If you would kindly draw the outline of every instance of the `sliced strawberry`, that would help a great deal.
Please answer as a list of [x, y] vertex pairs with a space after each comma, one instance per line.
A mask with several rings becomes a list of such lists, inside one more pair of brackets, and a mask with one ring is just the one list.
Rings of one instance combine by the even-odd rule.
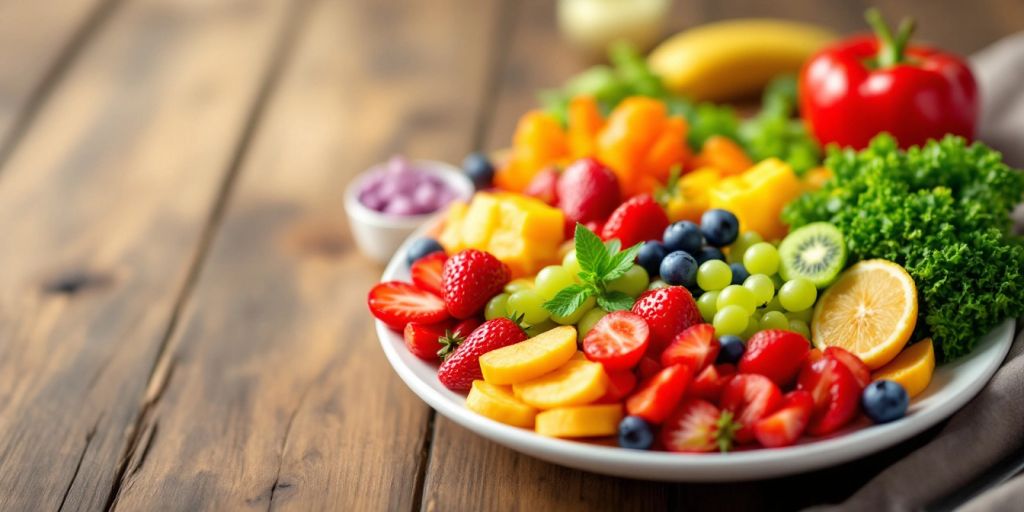
[[669, 223], [665, 210], [648, 194], [642, 194], [631, 198], [617, 207], [608, 218], [603, 227], [601, 235], [602, 239], [607, 240], [614, 238], [619, 239], [623, 247], [629, 247], [638, 243], [653, 240], [660, 240]]
[[412, 322], [407, 324], [403, 332], [403, 337], [408, 350], [416, 356], [427, 361], [438, 362], [439, 358], [438, 352], [443, 348], [440, 339], [442, 339], [451, 327], [451, 321], [435, 324], [423, 324]]
[[608, 383], [605, 395], [596, 402], [598, 403], [619, 403], [631, 393], [637, 384], [637, 379], [634, 373], [630, 370], [615, 370], [611, 371], [607, 371]]
[[720, 348], [720, 343], [714, 335], [714, 327], [710, 324], [704, 323], [691, 326], [680, 333], [673, 339], [669, 346], [665, 348], [660, 357], [662, 365], [667, 366], [673, 364], [688, 364], [696, 374], [715, 361]]
[[452, 353], [447, 354], [438, 370], [438, 377], [441, 383], [450, 389], [458, 391], [468, 390], [474, 380], [482, 379], [482, 374], [479, 362], [479, 357], [487, 352], [526, 340], [527, 336], [521, 327], [511, 320], [504, 318], [496, 318], [485, 322], [471, 332], [464, 342], [459, 343]]
[[807, 431], [811, 435], [821, 436], [835, 431], [846, 425], [856, 416], [861, 388], [847, 366], [834, 356], [824, 355], [820, 360], [806, 362], [799, 376], [797, 388], [810, 392], [814, 402], [814, 407]]
[[589, 360], [599, 362], [608, 370], [623, 370], [633, 368], [639, 361], [646, 351], [650, 335], [650, 331], [644, 319], [637, 315], [628, 311], [615, 311], [604, 316], [592, 327], [583, 340], [583, 351]]
[[703, 321], [692, 295], [686, 288], [679, 286], [670, 286], [648, 291], [640, 295], [630, 310], [642, 317], [647, 323], [651, 332], [651, 339], [648, 355], [656, 358], [660, 357], [661, 351], [682, 331]]
[[510, 278], [509, 267], [489, 253], [474, 249], [467, 249], [448, 258], [444, 265], [442, 276], [442, 284], [444, 301], [451, 316], [462, 319], [471, 317], [479, 313], [490, 299], [501, 291]]
[[427, 255], [414, 262], [410, 270], [412, 280], [415, 285], [424, 290], [443, 296], [442, 279], [443, 266], [448, 257], [444, 252], [439, 251]]
[[558, 190], [557, 186], [559, 179], [559, 173], [557, 169], [553, 168], [547, 168], [538, 172], [523, 191], [524, 195], [534, 197], [550, 205], [554, 205], [558, 204]]
[[695, 378], [693, 382], [689, 387], [687, 394], [688, 397], [698, 398], [710, 401], [713, 403], [718, 403], [723, 389], [733, 377], [736, 373], [735, 366], [728, 364], [722, 364], [720, 365], [709, 365], [702, 370]]
[[665, 422], [661, 429], [660, 440], [666, 450], [674, 452], [692, 452], [701, 453], [715, 451], [728, 452], [732, 447], [733, 439], [737, 426], [732, 420], [732, 412], [722, 411], [710, 402], [698, 399], [687, 399], [681, 405]]
[[812, 348], [808, 353], [806, 361], [812, 363], [817, 361], [823, 358], [824, 356], [823, 352], [817, 348]]
[[661, 364], [655, 359], [648, 356], [642, 357], [637, 365], [636, 370], [637, 376], [640, 381], [646, 381], [658, 373], [662, 368]]
[[791, 383], [797, 375], [810, 349], [809, 343], [804, 337], [797, 333], [784, 330], [770, 329], [755, 333], [747, 342], [746, 348], [737, 367], [741, 373], [752, 373], [766, 376], [779, 386], [785, 386]]
[[683, 396], [692, 378], [692, 371], [686, 365], [673, 365], [663, 369], [654, 376], [643, 383], [639, 389], [626, 401], [626, 409], [630, 415], [639, 416], [650, 423], [659, 424], [664, 421], [678, 404]]
[[858, 383], [862, 391], [871, 381], [871, 373], [870, 369], [859, 357], [840, 347], [832, 347], [825, 348], [824, 355], [834, 357], [846, 366]]
[[732, 378], [724, 388], [721, 397], [721, 408], [732, 411], [741, 427], [736, 433], [736, 440], [742, 443], [751, 442], [754, 438], [753, 425], [759, 420], [776, 411], [782, 403], [782, 395], [780, 390], [771, 380], [764, 376], [756, 374], [745, 374], [741, 373]]
[[397, 330], [403, 330], [408, 323], [413, 322], [428, 324], [435, 324], [446, 320], [449, 316], [443, 300], [435, 294], [420, 289], [412, 284], [398, 281], [389, 281], [378, 284], [371, 289], [368, 295], [367, 303], [372, 314], [391, 328]]
[[758, 442], [763, 446], [770, 448], [788, 446], [794, 444], [804, 432], [810, 418], [814, 404], [813, 399], [808, 392], [801, 390], [795, 390], [785, 395], [781, 408], [768, 416], [754, 423], [754, 435]]

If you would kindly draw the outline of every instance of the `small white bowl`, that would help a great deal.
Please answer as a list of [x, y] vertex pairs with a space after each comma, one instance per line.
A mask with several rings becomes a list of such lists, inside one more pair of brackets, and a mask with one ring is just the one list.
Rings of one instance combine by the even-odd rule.
[[[374, 173], [383, 172], [387, 162], [375, 165], [357, 176], [350, 182], [345, 191], [344, 204], [350, 227], [358, 248], [368, 257], [380, 263], [386, 263], [394, 254], [404, 240], [420, 226], [446, 209], [442, 207], [439, 211], [417, 215], [393, 215], [376, 211], [363, 204], [359, 199], [359, 194], [366, 179]], [[429, 173], [438, 177], [455, 192], [455, 200], [469, 201], [475, 190], [473, 184], [458, 167], [443, 162], [430, 160], [411, 160], [410, 165], [423, 172]]]

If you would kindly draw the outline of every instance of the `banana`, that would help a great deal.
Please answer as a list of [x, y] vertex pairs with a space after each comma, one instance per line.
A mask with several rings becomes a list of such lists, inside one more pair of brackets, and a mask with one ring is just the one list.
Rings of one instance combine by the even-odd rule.
[[707, 24], [681, 32], [669, 38], [653, 50], [647, 59], [653, 72], [661, 76], [669, 90], [698, 101], [723, 101], [755, 94], [779, 73], [796, 72], [811, 55], [837, 37], [834, 33], [814, 25], [774, 19], [735, 19]]

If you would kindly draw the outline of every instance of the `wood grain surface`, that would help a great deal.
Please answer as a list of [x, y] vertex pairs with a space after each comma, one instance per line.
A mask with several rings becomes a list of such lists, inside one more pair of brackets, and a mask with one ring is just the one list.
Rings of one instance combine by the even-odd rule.
[[[384, 360], [363, 301], [382, 268], [358, 255], [343, 217], [341, 194], [353, 174], [396, 153], [454, 161], [473, 148], [506, 147], [519, 114], [536, 105], [536, 90], [557, 85], [588, 64], [559, 39], [551, 0], [70, 0], [58, 2], [0, 0], [0, 510], [508, 510], [787, 509], [840, 500], [889, 463], [928, 439], [928, 433], [896, 449], [836, 468], [777, 480], [723, 485], [668, 484], [606, 477], [546, 464], [484, 440], [433, 413], [403, 386]], [[873, 1], [891, 18], [913, 13], [923, 38], [968, 54], [1024, 26], [1024, 3], [1015, 0], [943, 1]], [[862, 30], [862, 1], [676, 1], [670, 23], [672, 30], [735, 16], [777, 16], [822, 23], [845, 33]]]

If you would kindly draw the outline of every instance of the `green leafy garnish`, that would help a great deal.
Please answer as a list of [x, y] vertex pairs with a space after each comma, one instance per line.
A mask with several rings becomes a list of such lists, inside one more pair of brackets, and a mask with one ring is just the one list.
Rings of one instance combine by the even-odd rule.
[[582, 282], [563, 289], [543, 305], [553, 316], [569, 316], [582, 306], [590, 297], [594, 297], [598, 305], [607, 311], [629, 310], [633, 304], [633, 298], [621, 292], [607, 290], [607, 284], [625, 274], [632, 266], [642, 244], [637, 244], [625, 250], [620, 250], [621, 244], [616, 238], [603, 243], [598, 236], [581, 224], [577, 224], [575, 230], [575, 243], [576, 257], [581, 269], [579, 276]]

